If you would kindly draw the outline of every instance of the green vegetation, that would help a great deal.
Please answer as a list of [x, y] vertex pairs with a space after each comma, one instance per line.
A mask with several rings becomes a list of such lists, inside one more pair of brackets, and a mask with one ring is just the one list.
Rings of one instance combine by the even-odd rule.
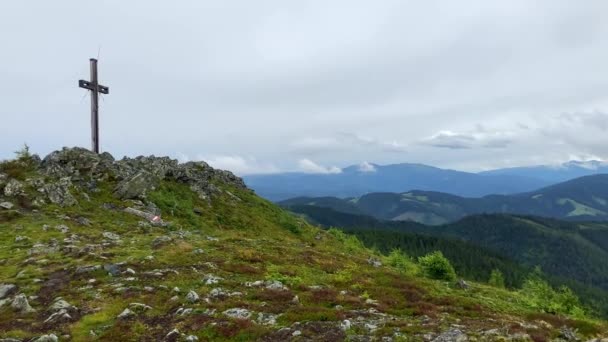
[[489, 285], [494, 286], [500, 288], [504, 288], [505, 286], [505, 282], [503, 273], [498, 269], [494, 269], [491, 273], [488, 282]]
[[530, 305], [547, 313], [556, 314], [565, 314], [580, 318], [586, 316], [577, 296], [566, 286], [560, 286], [558, 290], [554, 290], [547, 282], [542, 279], [540, 270], [538, 267], [524, 283], [521, 292], [523, 293]]
[[426, 276], [432, 279], [451, 281], [455, 280], [456, 276], [455, 270], [451, 264], [448, 259], [446, 259], [440, 251], [436, 251], [425, 256], [417, 258], [423, 272]]
[[[296, 331], [312, 340], [340, 340], [349, 335], [361, 335], [380, 340], [384, 337], [398, 338], [394, 332], [417, 339], [428, 333], [439, 334], [457, 323], [467, 334], [477, 338], [486, 331], [528, 322], [530, 326], [517, 331], [548, 340], [557, 336], [562, 325], [578, 329], [585, 338], [607, 333], [608, 326], [581, 310], [571, 292], [557, 289], [553, 298], [559, 305], [540, 305], [534, 285], [521, 290], [503, 289], [472, 281], [465, 291], [452, 282], [456, 274], [451, 264], [461, 265], [430, 243], [418, 249], [402, 247], [400, 240], [375, 246], [365, 239], [370, 230], [349, 234], [339, 229], [323, 230], [230, 182], [225, 174], [210, 179], [215, 190], [205, 197], [193, 191], [189, 184], [164, 178], [143, 200], [122, 200], [112, 195], [119, 181], [115, 177], [103, 176], [92, 187], [87, 173], [81, 172], [69, 188], [78, 203], [64, 207], [48, 202], [34, 208], [25, 206], [15, 197], [0, 195], [15, 205], [16, 216], [0, 216], [0, 284], [14, 284], [37, 312], [20, 312], [7, 305], [0, 307], [0, 338], [18, 337], [27, 341], [43, 334], [69, 335], [72, 341], [164, 340], [173, 329], [204, 341], [290, 340]], [[52, 313], [51, 306], [58, 296], [77, 308], [61, 320], [44, 323]], [[164, 225], [156, 224], [124, 211], [126, 207], [160, 211]], [[482, 276], [485, 283], [492, 269], [499, 268], [505, 275], [506, 283], [511, 277], [505, 260], [493, 256]], [[49, 184], [58, 181], [20, 163], [26, 178], [39, 177]], [[41, 195], [31, 181], [23, 181], [24, 193], [17, 196], [31, 199]], [[470, 246], [461, 241], [450, 240], [445, 246]], [[126, 318], [117, 317], [128, 308], [134, 313]], [[559, 322], [551, 326], [541, 326], [539, 320]], [[187, 299], [191, 290], [201, 298]], [[230, 315], [235, 309], [247, 316]], [[504, 332], [506, 340], [513, 332]], [[343, 329], [346, 319], [351, 326]], [[472, 260], [480, 255], [470, 254]]]

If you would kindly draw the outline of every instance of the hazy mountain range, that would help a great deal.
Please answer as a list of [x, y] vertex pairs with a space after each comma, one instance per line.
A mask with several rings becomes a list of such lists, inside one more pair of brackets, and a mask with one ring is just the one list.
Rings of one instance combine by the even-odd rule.
[[456, 221], [468, 215], [484, 213], [506, 213], [532, 215], [571, 220], [608, 220], [608, 175], [602, 174], [578, 178], [530, 192], [511, 195], [490, 195], [479, 198], [467, 198], [439, 192], [421, 191], [416, 190], [402, 193], [372, 193], [357, 197], [343, 199], [334, 197], [300, 197], [280, 202], [283, 206], [310, 205], [331, 208], [340, 212], [372, 216], [381, 220], [412, 221], [434, 225]]
[[581, 162], [573, 161], [556, 166], [546, 165], [500, 169], [474, 173], [443, 169], [420, 164], [399, 164], [387, 165], [365, 164], [346, 167], [340, 173], [324, 174], [299, 173], [295, 172], [263, 175], [252, 175], [244, 177], [245, 182], [261, 196], [274, 201], [278, 201], [301, 196], [316, 197], [327, 196], [343, 198], [348, 197], [358, 197], [368, 193], [381, 192], [392, 192], [399, 193], [415, 190], [441, 192], [464, 197], [480, 197], [493, 194], [504, 195], [528, 192], [560, 182], [587, 175], [608, 173], [608, 164], [598, 161]]

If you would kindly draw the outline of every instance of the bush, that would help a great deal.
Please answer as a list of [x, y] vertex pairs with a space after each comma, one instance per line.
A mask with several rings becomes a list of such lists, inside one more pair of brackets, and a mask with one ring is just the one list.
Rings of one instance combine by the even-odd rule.
[[500, 288], [504, 288], [505, 286], [505, 282], [503, 273], [499, 270], [498, 269], [494, 269], [491, 273], [488, 282], [489, 285]]
[[542, 279], [542, 274], [539, 268], [536, 268], [524, 282], [521, 292], [525, 297], [529, 305], [543, 312], [554, 314], [565, 314], [580, 318], [584, 317], [585, 313], [581, 305], [577, 296], [567, 286], [562, 286], [556, 290], [551, 287], [546, 281]]
[[451, 281], [455, 280], [456, 276], [455, 270], [447, 258], [446, 259], [440, 251], [436, 251], [418, 258], [419, 263], [425, 275], [426, 276], [432, 279], [444, 280]]
[[404, 252], [399, 249], [393, 249], [390, 253], [385, 259], [385, 263], [396, 268], [400, 271], [405, 272], [412, 267], [412, 262], [410, 258]]

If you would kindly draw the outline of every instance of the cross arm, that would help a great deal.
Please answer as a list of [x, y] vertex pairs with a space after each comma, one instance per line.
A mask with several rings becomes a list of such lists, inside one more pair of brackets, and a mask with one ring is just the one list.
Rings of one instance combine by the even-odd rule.
[[[79, 80], [79, 87], [93, 91], [96, 91], [95, 87], [92, 82], [91, 82], [84, 80]], [[97, 91], [100, 93], [105, 94], [109, 94], [109, 87], [97, 84]]]

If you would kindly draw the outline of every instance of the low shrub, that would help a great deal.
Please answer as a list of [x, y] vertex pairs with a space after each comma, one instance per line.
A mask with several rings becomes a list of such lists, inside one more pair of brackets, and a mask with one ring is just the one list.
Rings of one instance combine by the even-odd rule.
[[426, 276], [432, 279], [452, 281], [455, 280], [456, 276], [455, 270], [448, 259], [444, 257], [441, 251], [436, 251], [419, 258], [418, 257], [418, 261], [425, 276]]

